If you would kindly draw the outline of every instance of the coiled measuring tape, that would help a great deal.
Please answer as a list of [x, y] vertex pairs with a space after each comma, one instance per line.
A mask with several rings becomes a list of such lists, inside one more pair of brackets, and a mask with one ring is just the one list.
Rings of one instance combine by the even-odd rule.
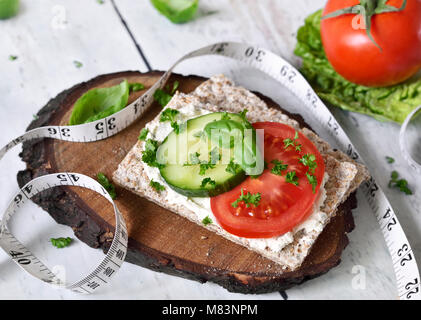
[[[121, 111], [103, 119], [86, 124], [71, 126], [47, 126], [34, 129], [15, 139], [0, 150], [0, 160], [10, 148], [25, 141], [36, 138], [53, 138], [61, 140], [77, 142], [88, 142], [102, 140], [116, 134], [138, 119], [153, 102], [153, 93], [159, 88], [163, 88], [174, 68], [184, 60], [205, 55], [220, 55], [240, 61], [265, 73], [279, 82], [299, 98], [324, 128], [328, 131], [339, 147], [355, 160], [362, 161], [360, 156], [339, 124], [302, 75], [290, 64], [282, 58], [267, 50], [245, 44], [230, 42], [223, 42], [201, 48], [189, 53], [181, 58], [144, 94]], [[25, 201], [41, 191], [58, 185], [74, 185], [89, 188], [101, 194], [113, 205], [116, 219], [116, 228], [111, 246], [102, 263], [90, 274], [77, 283], [65, 286], [79, 293], [90, 293], [104, 285], [116, 272], [124, 260], [127, 249], [127, 233], [123, 218], [109, 195], [99, 183], [87, 176], [76, 173], [57, 173], [36, 178], [21, 188], [6, 210], [0, 226], [0, 246], [10, 255], [12, 259], [33, 276], [50, 283], [60, 283], [59, 279], [45, 266], [8, 231], [7, 223]], [[413, 252], [395, 213], [382, 190], [378, 186], [372, 178], [362, 186], [363, 191], [383, 233], [389, 251], [391, 255], [397, 280], [398, 291], [400, 299], [421, 299], [420, 276]]]

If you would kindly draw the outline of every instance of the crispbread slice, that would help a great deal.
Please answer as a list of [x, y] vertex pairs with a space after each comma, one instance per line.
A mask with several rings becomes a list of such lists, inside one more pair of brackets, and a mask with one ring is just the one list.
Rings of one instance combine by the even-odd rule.
[[[325, 185], [327, 196], [320, 213], [326, 215], [326, 219], [312, 231], [301, 230], [293, 235], [293, 242], [282, 249], [278, 251], [268, 248], [257, 248], [250, 245], [250, 239], [237, 237], [227, 232], [216, 224], [203, 225], [194, 212], [186, 205], [170, 203], [166, 198], [167, 190], [159, 193], [149, 186], [150, 181], [144, 170], [144, 164], [141, 160], [143, 148], [143, 142], [138, 141], [122, 162], [112, 177], [116, 183], [153, 202], [221, 235], [230, 240], [251, 249], [281, 265], [285, 271], [294, 271], [301, 265], [318, 236], [322, 232], [324, 227], [335, 214], [338, 205], [344, 201], [349, 193], [355, 189], [368, 176], [365, 168], [351, 160], [344, 153], [332, 151], [329, 145], [308, 129], [303, 129], [302, 133], [306, 134], [317, 146], [326, 162], [326, 171], [329, 177]], [[177, 93], [167, 106], [176, 110], [188, 103], [202, 104], [202, 107], [210, 111], [218, 111], [239, 112], [246, 108], [248, 109], [247, 117], [251, 122], [262, 121], [277, 121], [286, 123], [300, 130], [298, 122], [290, 118], [278, 110], [268, 108], [265, 103], [254, 94], [243, 88], [235, 87], [231, 81], [221, 74], [202, 83], [194, 92], [188, 95]], [[160, 121], [158, 116], [152, 121]]]

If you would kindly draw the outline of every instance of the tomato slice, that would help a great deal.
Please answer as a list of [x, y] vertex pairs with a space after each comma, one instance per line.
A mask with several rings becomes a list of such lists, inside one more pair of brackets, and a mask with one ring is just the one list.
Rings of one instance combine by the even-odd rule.
[[[217, 221], [226, 231], [237, 236], [249, 238], [268, 238], [281, 235], [289, 231], [309, 216], [313, 209], [313, 205], [317, 198], [325, 170], [324, 160], [314, 144], [305, 136], [300, 133], [296, 142], [301, 145], [301, 152], [291, 146], [285, 149], [284, 140], [288, 138], [293, 139], [295, 135], [295, 129], [287, 125], [273, 122], [259, 122], [253, 124], [254, 129], [264, 129], [264, 157], [268, 167], [257, 180], [250, 177], [230, 191], [211, 198], [211, 209]], [[309, 170], [308, 166], [304, 166], [299, 160], [302, 156], [308, 154], [315, 155], [317, 166], [314, 173], [318, 183], [313, 193], [313, 187], [308, 180], [306, 174]], [[241, 200], [236, 208], [231, 205], [241, 196], [241, 189], [245, 195], [249, 192], [253, 194], [260, 193], [262, 198], [257, 206], [252, 205], [248, 206]], [[274, 164], [270, 163], [275, 159], [281, 161], [288, 166], [281, 176], [271, 173]], [[290, 171], [295, 171], [298, 178], [298, 186], [286, 181], [285, 174]]]

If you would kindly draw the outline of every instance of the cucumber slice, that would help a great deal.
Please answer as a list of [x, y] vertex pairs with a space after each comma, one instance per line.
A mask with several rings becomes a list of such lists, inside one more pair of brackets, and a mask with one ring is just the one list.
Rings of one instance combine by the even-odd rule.
[[[229, 191], [243, 181], [246, 177], [245, 171], [241, 169], [237, 170], [233, 174], [232, 170], [226, 170], [234, 154], [234, 148], [230, 148], [230, 144], [225, 144], [210, 140], [205, 131], [206, 125], [212, 122], [227, 119], [241, 123], [245, 122], [244, 118], [237, 114], [217, 112], [201, 116], [187, 121], [182, 127], [179, 134], [172, 132], [168, 135], [160, 146], [157, 151], [157, 161], [166, 166], [160, 169], [160, 173], [169, 186], [177, 192], [189, 197], [211, 197]], [[209, 178], [211, 182], [203, 184], [205, 178]]]

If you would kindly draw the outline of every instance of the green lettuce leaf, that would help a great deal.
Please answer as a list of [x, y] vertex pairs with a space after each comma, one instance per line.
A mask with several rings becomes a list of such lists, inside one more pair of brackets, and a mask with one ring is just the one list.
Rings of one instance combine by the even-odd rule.
[[421, 79], [415, 77], [401, 84], [389, 87], [373, 88], [357, 85], [346, 80], [337, 73], [335, 71], [327, 59], [322, 44], [320, 33], [320, 22], [322, 11], [320, 10], [306, 18], [304, 26], [300, 27], [297, 34], [297, 44], [294, 53], [303, 59], [303, 63], [300, 71], [312, 85], [319, 96], [325, 101], [333, 105], [349, 111], [357, 112], [369, 115], [380, 121], [389, 120], [402, 123], [409, 113], [418, 106], [421, 105]]
[[176, 23], [184, 23], [190, 21], [194, 16], [197, 10], [199, 0], [151, 0], [151, 2], [156, 9], [163, 15], [167, 17], [171, 22]]
[[80, 97], [75, 104], [69, 121], [69, 125], [74, 125], [86, 123], [107, 117], [123, 109], [127, 104], [129, 96], [129, 83], [124, 79], [120, 84], [112, 87], [91, 89]]

